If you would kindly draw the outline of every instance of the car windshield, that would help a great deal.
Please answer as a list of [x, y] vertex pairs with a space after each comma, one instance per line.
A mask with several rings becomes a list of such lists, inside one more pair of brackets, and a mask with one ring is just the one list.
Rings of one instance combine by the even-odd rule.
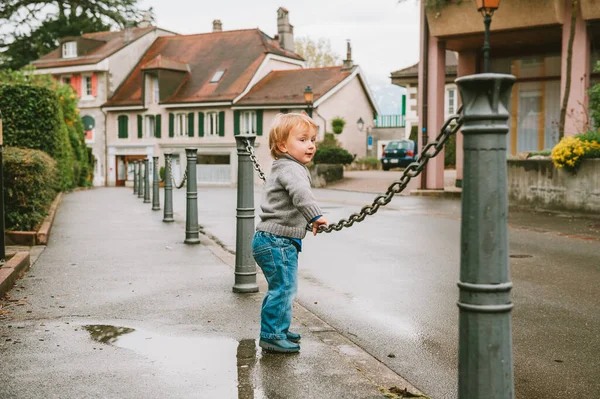
[[385, 148], [386, 151], [392, 150], [396, 150], [400, 149], [409, 150], [412, 148], [411, 142], [407, 141], [393, 141], [389, 143], [388, 143], [386, 147]]

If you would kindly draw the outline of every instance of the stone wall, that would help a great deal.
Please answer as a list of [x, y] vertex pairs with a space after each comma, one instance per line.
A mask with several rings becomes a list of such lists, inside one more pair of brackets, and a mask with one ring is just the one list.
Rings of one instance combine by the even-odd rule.
[[507, 165], [508, 173], [508, 189], [509, 205], [550, 210], [562, 210], [574, 212], [600, 213], [600, 159], [584, 160], [578, 171], [574, 174], [555, 167], [550, 160], [509, 160]]
[[312, 187], [316, 188], [320, 188], [324, 187], [329, 183], [343, 179], [344, 166], [340, 164], [315, 164], [310, 168], [310, 172], [312, 181]]

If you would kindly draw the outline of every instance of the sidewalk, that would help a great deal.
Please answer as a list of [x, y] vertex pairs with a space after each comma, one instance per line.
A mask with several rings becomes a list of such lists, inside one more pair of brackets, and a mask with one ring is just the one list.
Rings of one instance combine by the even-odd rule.
[[257, 344], [260, 306], [265, 289], [263, 277], [259, 274], [260, 292], [256, 294], [234, 294], [231, 289], [234, 279], [234, 256], [206, 236], [201, 237], [201, 245], [191, 246], [183, 244], [185, 225], [178, 214], [175, 223], [162, 223], [162, 211], [154, 211], [125, 188], [103, 188], [66, 194], [58, 211], [49, 244], [25, 276], [1, 303], [4, 312], [0, 315], [0, 352], [3, 360], [0, 366], [0, 397], [37, 398], [41, 397], [204, 398], [381, 398], [392, 386], [419, 392], [400, 377], [303, 307], [295, 305], [293, 328], [302, 334], [302, 351], [295, 355], [263, 354]]

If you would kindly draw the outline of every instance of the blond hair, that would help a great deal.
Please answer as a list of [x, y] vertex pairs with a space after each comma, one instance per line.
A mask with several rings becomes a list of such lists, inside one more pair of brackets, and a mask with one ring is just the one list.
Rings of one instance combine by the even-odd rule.
[[314, 120], [304, 113], [293, 113], [283, 114], [279, 113], [274, 119], [270, 129], [269, 138], [269, 145], [271, 156], [275, 159], [279, 158], [282, 154], [276, 146], [286, 141], [291, 130], [296, 127], [300, 127], [317, 130], [317, 125]]

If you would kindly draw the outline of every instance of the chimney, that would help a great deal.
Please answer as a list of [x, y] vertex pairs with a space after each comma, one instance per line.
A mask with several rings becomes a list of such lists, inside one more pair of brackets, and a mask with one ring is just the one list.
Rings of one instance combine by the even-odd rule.
[[222, 22], [219, 20], [214, 20], [213, 23], [213, 32], [222, 32]]
[[143, 15], [143, 16], [142, 20], [138, 26], [138, 27], [143, 28], [149, 27], [152, 26], [152, 15], [150, 11], [146, 11]]
[[349, 38], [347, 41], [347, 56], [345, 60], [343, 62], [342, 70], [349, 70], [353, 69], [354, 66], [352, 58], [352, 52], [350, 40]]
[[126, 27], [123, 31], [123, 39], [125, 43], [128, 43], [133, 40], [133, 28], [131, 27]]
[[277, 21], [278, 29], [278, 35], [280, 47], [286, 50], [293, 52], [295, 51], [294, 37], [293, 32], [293, 26], [289, 22], [289, 13], [287, 9], [280, 7], [277, 11], [278, 17]]

